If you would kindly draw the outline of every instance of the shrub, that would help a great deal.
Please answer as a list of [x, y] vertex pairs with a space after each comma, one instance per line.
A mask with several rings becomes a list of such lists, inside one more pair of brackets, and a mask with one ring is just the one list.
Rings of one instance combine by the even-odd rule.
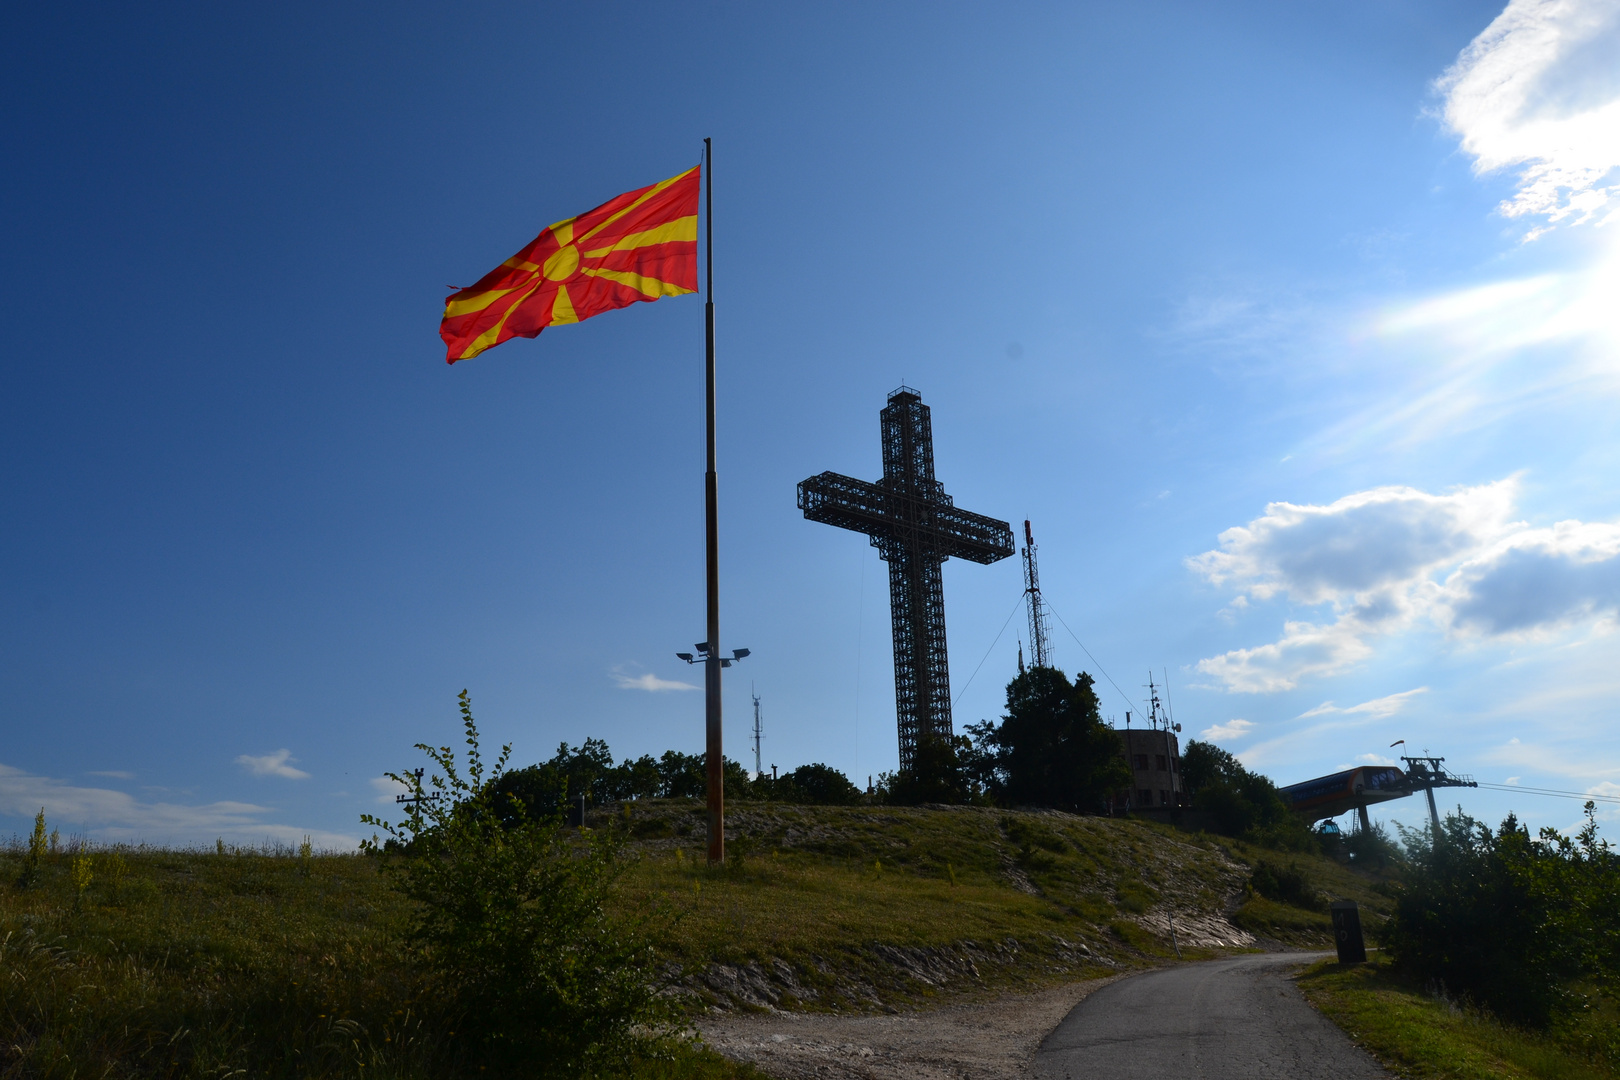
[[20, 884], [25, 887], [37, 884], [42, 871], [41, 867], [47, 848], [47, 840], [45, 814], [42, 806], [36, 817], [33, 829], [28, 842], [27, 852], [24, 858]]
[[1401, 852], [1399, 846], [1390, 835], [1388, 830], [1382, 822], [1373, 822], [1371, 828], [1366, 830], [1357, 829], [1345, 836], [1343, 840], [1344, 849], [1349, 859], [1357, 865], [1372, 868], [1382, 868], [1401, 860]]
[[1312, 911], [1320, 910], [1323, 906], [1321, 895], [1307, 873], [1292, 861], [1286, 866], [1261, 858], [1253, 869], [1249, 884], [1253, 890], [1268, 899]]
[[1546, 828], [1535, 838], [1510, 814], [1496, 831], [1464, 814], [1448, 815], [1437, 838], [1427, 830], [1406, 834], [1410, 864], [1384, 937], [1386, 947], [1402, 973], [1471, 999], [1513, 1023], [1541, 1028], [1581, 1010], [1580, 985], [1604, 987], [1612, 996], [1620, 979], [1620, 920], [1613, 898], [1620, 893], [1620, 861], [1606, 842], [1597, 841], [1593, 803], [1587, 802], [1587, 825], [1572, 839]]
[[[610, 916], [607, 903], [622, 866], [623, 838], [614, 830], [572, 832], [556, 814], [533, 818], [521, 799], [500, 793], [508, 746], [486, 776], [469, 699], [463, 690], [459, 704], [468, 747], [464, 774], [451, 748], [419, 745], [442, 775], [432, 775], [428, 792], [419, 773], [389, 776], [408, 787], [414, 800], [404, 821], [394, 825], [366, 814], [362, 819], [397, 843], [384, 865], [397, 889], [418, 903], [407, 939], [453, 1029], [474, 1041], [480, 1055], [509, 1066], [521, 1062], [559, 1076], [586, 1075], [613, 1068], [641, 1049], [666, 1016], [653, 975], [653, 955], [642, 925]], [[371, 853], [384, 852], [375, 836], [363, 846]]]

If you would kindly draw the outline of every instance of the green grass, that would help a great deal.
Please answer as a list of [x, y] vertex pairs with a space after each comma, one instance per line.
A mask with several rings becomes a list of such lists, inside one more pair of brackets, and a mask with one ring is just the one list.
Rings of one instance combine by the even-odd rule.
[[704, 867], [700, 832], [678, 833], [701, 809], [683, 799], [639, 802], [628, 810], [631, 830], [643, 836], [645, 857], [627, 879], [627, 896], [639, 907], [664, 898], [682, 913], [666, 942], [671, 955], [685, 962], [729, 962], [846, 954], [875, 943], [927, 948], [1013, 939], [1037, 951], [1057, 938], [1118, 956], [1122, 962], [1169, 954], [1169, 943], [1144, 932], [1125, 945], [1111, 927], [1173, 897], [1178, 907], [1220, 913], [1244, 878], [1213, 842], [1138, 822], [973, 808], [948, 809], [739, 806], [728, 812], [729, 866], [719, 874]]
[[1507, 1027], [1485, 1014], [1424, 993], [1398, 979], [1386, 963], [1376, 958], [1370, 963], [1346, 968], [1330, 961], [1313, 966], [1298, 981], [1305, 995], [1326, 1015], [1389, 1066], [1410, 1077], [1467, 1080], [1612, 1080], [1616, 1072], [1583, 1056], [1555, 1038]]
[[[734, 806], [727, 816], [731, 859], [721, 871], [702, 865], [702, 808], [691, 800], [659, 800], [612, 811], [637, 838], [619, 901], [629, 911], [663, 910], [660, 951], [689, 974], [714, 963], [792, 968], [807, 991], [782, 1004], [837, 1009], [923, 1001], [933, 996], [1075, 977], [1161, 962], [1172, 954], [1152, 919], [1168, 903], [1180, 912], [1225, 913], [1257, 851], [1143, 822], [973, 808], [942, 809]], [[371, 858], [341, 855], [297, 857], [291, 852], [125, 850], [126, 875], [115, 883], [104, 852], [82, 897], [74, 895], [69, 855], [47, 856], [39, 883], [21, 888], [22, 857], [16, 849], [0, 857], [0, 1077], [192, 1077], [259, 1076], [411, 1078], [465, 1074], [470, 1057], [447, 1025], [433, 1021], [435, 1001], [397, 944], [408, 913]], [[639, 1063], [633, 1073], [654, 1080], [747, 1080], [753, 1074], [691, 1047]], [[893, 950], [961, 950], [969, 942], [978, 960], [975, 978], [921, 979], [892, 962]], [[1328, 862], [1300, 859], [1328, 892], [1382, 905], [1376, 883]], [[697, 986], [695, 1005], [718, 995]], [[1211, 955], [1182, 943], [1186, 958]]]
[[1231, 919], [1235, 924], [1254, 934], [1273, 938], [1289, 944], [1308, 945], [1326, 945], [1331, 939], [1331, 918], [1326, 912], [1303, 909], [1255, 895], [1247, 898]]

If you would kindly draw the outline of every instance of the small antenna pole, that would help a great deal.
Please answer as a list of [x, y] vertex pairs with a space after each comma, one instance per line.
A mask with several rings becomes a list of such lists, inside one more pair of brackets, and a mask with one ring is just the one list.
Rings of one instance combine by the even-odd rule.
[[758, 776], [762, 774], [762, 764], [761, 747], [762, 735], [761, 712], [761, 699], [754, 691], [751, 683], [751, 694], [754, 710], [753, 740], [755, 745], [756, 768], [754, 775]]

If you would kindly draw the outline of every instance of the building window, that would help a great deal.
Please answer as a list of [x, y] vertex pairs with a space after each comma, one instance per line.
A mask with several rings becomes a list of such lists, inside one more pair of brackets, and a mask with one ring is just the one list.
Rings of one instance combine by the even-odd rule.
[[1171, 758], [1171, 773], [1179, 773], [1179, 759], [1173, 755]]
[[1145, 807], [1152, 807], [1152, 791], [1148, 789], [1141, 789], [1138, 793], [1139, 798], [1138, 801], [1140, 806]]
[[1139, 753], [1134, 755], [1135, 769], [1145, 771], [1149, 768], [1147, 754]]
[[1159, 793], [1161, 806], [1167, 806], [1170, 802], [1170, 792], [1167, 790], [1161, 789]]
[[1156, 757], [1157, 770], [1163, 772], [1168, 771], [1168, 762], [1165, 755], [1159, 753]]

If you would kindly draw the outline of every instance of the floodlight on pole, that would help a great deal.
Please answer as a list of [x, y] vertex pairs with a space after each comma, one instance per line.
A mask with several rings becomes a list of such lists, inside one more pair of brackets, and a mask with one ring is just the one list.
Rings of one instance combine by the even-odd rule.
[[747, 648], [734, 649], [731, 657], [710, 657], [707, 643], [701, 643], [694, 646], [699, 655], [695, 656], [690, 653], [676, 653], [677, 658], [689, 664], [707, 663], [711, 659], [718, 659], [721, 668], [728, 668], [735, 662], [743, 659], [750, 655], [751, 651]]

